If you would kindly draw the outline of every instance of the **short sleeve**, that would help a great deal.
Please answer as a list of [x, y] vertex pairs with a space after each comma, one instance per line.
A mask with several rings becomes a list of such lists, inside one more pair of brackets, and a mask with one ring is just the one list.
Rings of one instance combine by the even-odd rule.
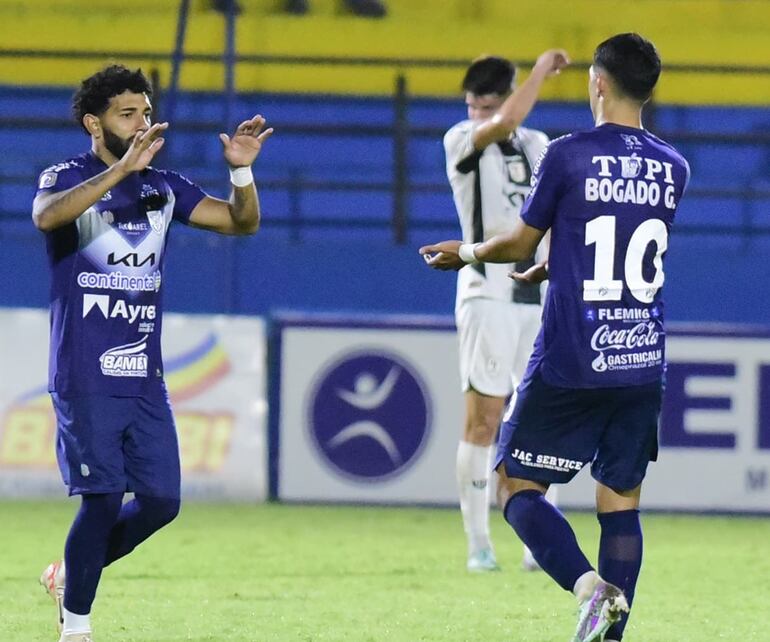
[[187, 224], [194, 209], [206, 195], [200, 187], [181, 175], [175, 172], [167, 170], [161, 170], [162, 175], [173, 192], [175, 199], [173, 218], [178, 221]]
[[564, 164], [559, 162], [558, 157], [562, 155], [562, 145], [552, 143], [544, 149], [535, 165], [531, 181], [531, 190], [522, 207], [521, 218], [528, 225], [544, 231], [552, 227], [557, 204], [563, 187], [564, 177]]
[[42, 171], [38, 178], [37, 189], [36, 195], [47, 193], [58, 193], [69, 189], [79, 184], [84, 180], [83, 177], [82, 167], [79, 163], [72, 161], [68, 161], [51, 166]]
[[463, 174], [468, 173], [477, 167], [479, 158], [482, 152], [475, 149], [473, 142], [473, 134], [476, 125], [473, 121], [467, 120], [452, 127], [444, 136], [444, 146], [448, 173], [459, 172]]
[[685, 169], [685, 174], [684, 185], [682, 189], [682, 196], [686, 192], [689, 186], [691, 178], [691, 169], [689, 163], [686, 159], [682, 157], [682, 161]]

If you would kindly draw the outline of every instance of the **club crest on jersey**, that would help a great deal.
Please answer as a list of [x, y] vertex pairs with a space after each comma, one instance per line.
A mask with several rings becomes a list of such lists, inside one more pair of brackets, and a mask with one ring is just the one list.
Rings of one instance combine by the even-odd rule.
[[506, 160], [506, 163], [511, 181], [518, 184], [527, 184], [529, 179], [527, 165], [521, 156], [516, 156]]
[[47, 189], [53, 187], [56, 183], [59, 175], [55, 172], [49, 171], [50, 172], [45, 172], [40, 176], [39, 185], [39, 189]]
[[642, 169], [642, 159], [634, 153], [629, 157], [619, 157], [621, 164], [621, 174], [623, 178], [636, 178], [639, 176]]
[[164, 227], [164, 216], [162, 211], [158, 210], [147, 211], [147, 216], [151, 227], [154, 232], [158, 234], [162, 234]]

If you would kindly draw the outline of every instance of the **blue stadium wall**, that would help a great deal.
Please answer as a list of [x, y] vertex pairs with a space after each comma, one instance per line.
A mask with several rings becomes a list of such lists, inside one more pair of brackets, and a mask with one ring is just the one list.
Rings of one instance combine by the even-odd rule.
[[[281, 309], [398, 313], [450, 313], [453, 307], [454, 275], [429, 271], [416, 252], [421, 243], [457, 236], [456, 219], [448, 187], [442, 193], [415, 189], [407, 200], [411, 224], [405, 244], [396, 245], [388, 225], [393, 195], [383, 190], [334, 191], [320, 187], [307, 187], [298, 197], [283, 187], [262, 189], [264, 226], [255, 237], [234, 239], [177, 226], [171, 232], [165, 277], [165, 300], [168, 311], [259, 314]], [[769, 208], [767, 200], [701, 196], [684, 200], [676, 223], [688, 232], [673, 232], [667, 262], [665, 291], [669, 320], [767, 323], [770, 318]], [[347, 180], [374, 184], [392, 180], [392, 139], [385, 133], [364, 138], [320, 133], [323, 127], [336, 124], [391, 125], [393, 106], [388, 99], [360, 99], [323, 96], [252, 95], [239, 97], [235, 114], [265, 113], [276, 125], [276, 132], [257, 163], [257, 179], [278, 184], [298, 175], [305, 181]], [[1, 130], [0, 208], [5, 214], [0, 222], [0, 306], [46, 307], [48, 281], [43, 236], [33, 228], [28, 213], [35, 185], [11, 181], [14, 176], [33, 175], [46, 165], [86, 150], [88, 140], [74, 128], [18, 127]], [[767, 151], [726, 142], [717, 146], [689, 143], [679, 145], [693, 165], [693, 188], [766, 188], [770, 164]], [[655, 114], [656, 131], [716, 131], [726, 134], [769, 130], [770, 115], [765, 108], [657, 107]], [[158, 164], [180, 170], [215, 194], [224, 196], [228, 182], [215, 134], [181, 127]], [[1, 112], [31, 118], [67, 118], [69, 91], [0, 88]], [[410, 181], [416, 186], [443, 181], [441, 137], [414, 137], [408, 155]], [[526, 124], [556, 132], [590, 126], [590, 116], [583, 104], [542, 103]], [[445, 128], [464, 116], [462, 104], [455, 100], [417, 99], [409, 104], [411, 126]], [[185, 94], [180, 99], [174, 123], [222, 120], [222, 97], [216, 94]], [[307, 124], [303, 132], [281, 132], [281, 123]], [[297, 209], [303, 210], [304, 226], [295, 225]], [[322, 226], [321, 219], [332, 217], [338, 223]], [[345, 225], [346, 216], [357, 224]]]

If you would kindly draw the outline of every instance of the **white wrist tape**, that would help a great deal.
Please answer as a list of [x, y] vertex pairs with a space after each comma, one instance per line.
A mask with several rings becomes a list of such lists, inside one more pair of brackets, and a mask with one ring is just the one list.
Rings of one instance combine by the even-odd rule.
[[247, 166], [245, 167], [230, 168], [230, 179], [232, 184], [237, 187], [245, 187], [253, 183], [254, 180], [251, 168]]
[[458, 253], [460, 259], [467, 264], [477, 263], [478, 260], [475, 254], [475, 249], [481, 243], [476, 243], [474, 244], [462, 244], [459, 246]]

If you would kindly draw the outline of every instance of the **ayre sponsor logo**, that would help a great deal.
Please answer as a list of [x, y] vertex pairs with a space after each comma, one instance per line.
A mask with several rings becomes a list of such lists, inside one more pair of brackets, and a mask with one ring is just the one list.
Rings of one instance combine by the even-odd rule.
[[130, 304], [122, 299], [115, 300], [114, 305], [110, 305], [110, 295], [92, 294], [87, 293], [83, 295], [83, 308], [82, 315], [84, 319], [95, 306], [105, 319], [123, 318], [131, 324], [137, 321], [152, 321], [156, 319], [156, 305], [138, 305]]

